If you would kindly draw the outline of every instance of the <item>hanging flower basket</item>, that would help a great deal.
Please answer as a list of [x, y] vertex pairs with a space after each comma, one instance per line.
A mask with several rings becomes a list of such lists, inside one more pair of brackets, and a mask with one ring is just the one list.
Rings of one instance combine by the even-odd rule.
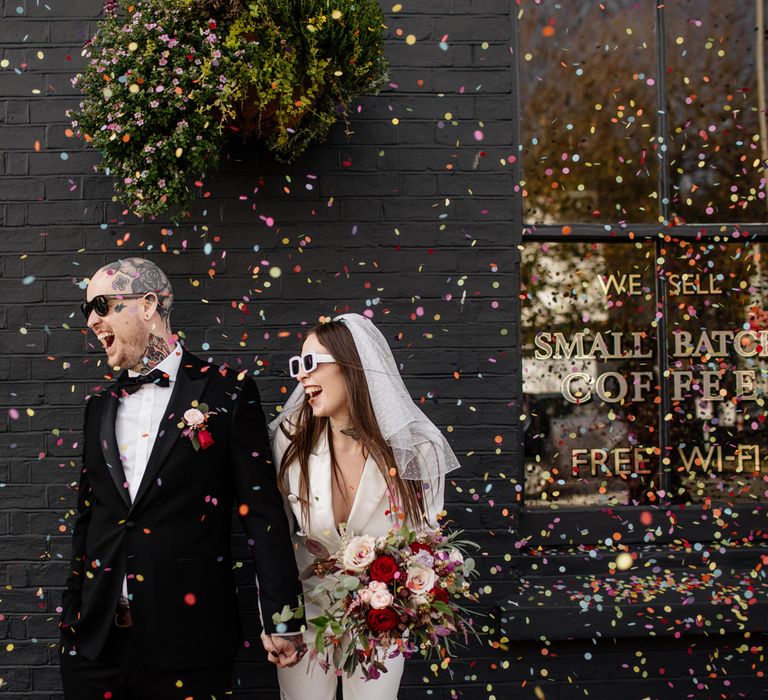
[[377, 93], [388, 77], [381, 36], [383, 20], [377, 0], [257, 0], [246, 3], [238, 0], [106, 0], [104, 20], [84, 51], [89, 64], [72, 82], [85, 94], [78, 110], [70, 113], [75, 131], [103, 153], [103, 170], [114, 177], [116, 190], [132, 211], [141, 215], [154, 215], [173, 205], [187, 206], [193, 196], [189, 184], [217, 167], [224, 139], [233, 136], [264, 139], [270, 152], [281, 162], [291, 162], [312, 143], [324, 140], [339, 116], [347, 121], [347, 104], [360, 95]]

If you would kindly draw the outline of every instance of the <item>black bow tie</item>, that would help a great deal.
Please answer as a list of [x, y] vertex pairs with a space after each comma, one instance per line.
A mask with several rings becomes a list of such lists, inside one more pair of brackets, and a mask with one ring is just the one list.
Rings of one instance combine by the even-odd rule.
[[158, 369], [155, 369], [147, 374], [130, 377], [126, 371], [118, 377], [117, 384], [118, 388], [124, 390], [127, 394], [132, 394], [138, 390], [142, 385], [146, 384], [153, 383], [161, 387], [169, 387], [170, 383], [169, 376]]

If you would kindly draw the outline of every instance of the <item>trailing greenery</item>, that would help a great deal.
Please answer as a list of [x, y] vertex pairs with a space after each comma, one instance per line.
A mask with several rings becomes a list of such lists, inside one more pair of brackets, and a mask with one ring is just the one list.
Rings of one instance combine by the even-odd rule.
[[85, 94], [79, 110], [71, 114], [76, 131], [104, 153], [103, 169], [116, 178], [116, 189], [132, 210], [141, 215], [156, 214], [175, 204], [187, 206], [192, 197], [189, 183], [217, 166], [224, 136], [232, 132], [264, 138], [270, 151], [281, 161], [292, 162], [312, 142], [324, 139], [339, 116], [347, 120], [347, 104], [358, 95], [377, 92], [386, 80], [387, 64], [382, 52], [382, 15], [376, 0], [256, 0], [246, 6], [238, 0], [119, 0], [116, 10], [108, 13], [86, 50], [89, 65], [73, 82]]

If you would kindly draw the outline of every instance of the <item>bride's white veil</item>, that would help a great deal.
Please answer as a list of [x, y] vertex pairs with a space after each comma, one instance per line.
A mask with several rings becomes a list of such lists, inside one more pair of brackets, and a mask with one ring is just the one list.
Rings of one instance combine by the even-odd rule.
[[[392, 448], [400, 477], [406, 479], [430, 482], [460, 466], [455, 454], [441, 432], [416, 405], [410, 396], [397, 368], [392, 352], [383, 335], [370, 320], [359, 314], [350, 313], [337, 316], [332, 320], [342, 322], [350, 331], [362, 363], [375, 415], [381, 432], [388, 445]], [[305, 400], [304, 388], [299, 384], [286, 403], [283, 410], [269, 425], [270, 437], [274, 436], [280, 424], [301, 407]]]

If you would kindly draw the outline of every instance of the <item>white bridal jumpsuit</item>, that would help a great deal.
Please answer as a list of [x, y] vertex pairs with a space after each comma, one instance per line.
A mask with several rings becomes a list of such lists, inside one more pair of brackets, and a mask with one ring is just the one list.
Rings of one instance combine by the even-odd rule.
[[[298, 459], [291, 464], [287, 473], [289, 489], [288, 505], [301, 528], [292, 535], [299, 572], [304, 571], [315, 559], [303, 542], [308, 537], [323, 544], [332, 555], [341, 546], [341, 539], [336, 527], [332, 504], [332, 476], [327, 437], [324, 433], [309, 458], [310, 531], [306, 532], [301, 513]], [[391, 508], [386, 483], [373, 457], [369, 457], [365, 463], [360, 483], [348, 518], [347, 532], [356, 535], [384, 536], [393, 528], [392, 516], [384, 514]], [[309, 651], [295, 667], [277, 670], [282, 700], [334, 700], [337, 686], [337, 677], [332, 666], [326, 674], [316, 660], [310, 664]], [[366, 681], [359, 667], [352, 679], [342, 672], [343, 700], [396, 700], [404, 665], [404, 658], [400, 655], [386, 661], [387, 672], [375, 680]], [[436, 514], [443, 510], [444, 477], [431, 487], [425, 486], [424, 501], [430, 525], [437, 525]], [[306, 595], [318, 584], [318, 578], [312, 577], [304, 582], [306, 620], [316, 617], [322, 612], [319, 607], [306, 600]], [[288, 444], [288, 440], [278, 427], [273, 446], [275, 463], [278, 468]], [[305, 633], [305, 640], [310, 647], [314, 638], [314, 627], [310, 626]]]

